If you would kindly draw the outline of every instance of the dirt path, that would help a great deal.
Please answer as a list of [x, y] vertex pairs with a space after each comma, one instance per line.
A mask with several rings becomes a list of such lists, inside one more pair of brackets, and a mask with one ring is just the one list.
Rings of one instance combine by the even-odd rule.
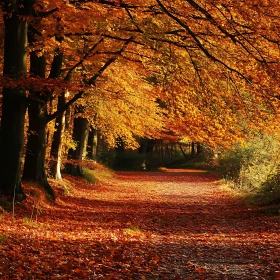
[[117, 177], [102, 186], [86, 184], [81, 180], [77, 180], [77, 188], [73, 189], [70, 196], [61, 196], [53, 206], [42, 208], [37, 223], [23, 218], [31, 213], [18, 213], [18, 219], [14, 221], [9, 220], [6, 214], [0, 215], [0, 250], [0, 279], [179, 279], [253, 279], [280, 280], [280, 218], [262, 214], [255, 209], [250, 209], [229, 198], [219, 187], [215, 177], [199, 171], [172, 170], [168, 172], [143, 173], [139, 172], [120, 172]]

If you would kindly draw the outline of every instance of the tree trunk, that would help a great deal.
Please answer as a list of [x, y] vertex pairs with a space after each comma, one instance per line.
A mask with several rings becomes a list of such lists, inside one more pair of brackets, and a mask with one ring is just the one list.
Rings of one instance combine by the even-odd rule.
[[46, 172], [45, 166], [46, 146], [46, 127], [47, 107], [45, 102], [39, 102], [36, 100], [32, 100], [29, 105], [28, 109], [29, 121], [29, 132], [25, 159], [23, 176], [23, 180], [27, 181], [31, 181], [38, 182], [41, 187], [45, 189], [52, 199], [55, 199], [55, 194], [48, 182]]
[[21, 185], [21, 176], [22, 156], [24, 140], [24, 125], [26, 109], [26, 91], [16, 86], [16, 80], [26, 75], [27, 63], [27, 57], [26, 53], [27, 43], [27, 23], [24, 17], [19, 17], [17, 13], [17, 7], [16, 3], [12, 14], [8, 5], [4, 7], [10, 14], [4, 18], [5, 31], [4, 44], [4, 66], [3, 75], [15, 80], [14, 88], [3, 87], [2, 111], [1, 126], [0, 153], [0, 193], [10, 196], [15, 196], [21, 199], [25, 198]]
[[195, 155], [195, 142], [191, 142], [191, 156], [194, 157]]
[[144, 158], [144, 162], [140, 165], [142, 166], [144, 170], [150, 171], [155, 165], [153, 157], [153, 154], [154, 148], [156, 144], [156, 140], [143, 138], [140, 141], [140, 146], [138, 150], [139, 154], [142, 154]]
[[[65, 113], [63, 113], [57, 117], [55, 121], [55, 131], [53, 137], [51, 149], [51, 175], [56, 179], [62, 179], [61, 172], [61, 168], [62, 148], [62, 141], [65, 128]], [[58, 97], [58, 110], [63, 106], [65, 105], [65, 93], [64, 93]]]
[[[75, 163], [76, 162], [70, 163], [71, 162], [68, 163], [66, 168], [68, 173], [75, 176], [83, 176], [83, 170], [81, 165], [79, 165], [79, 161], [82, 161], [85, 149], [87, 142], [87, 127], [88, 123], [87, 119], [79, 116], [74, 119], [73, 134], [73, 140], [76, 141], [77, 146], [75, 150], [70, 148], [68, 152], [68, 160], [73, 160], [77, 162]], [[75, 107], [76, 112], [74, 113], [79, 113], [84, 109]]]
[[24, 125], [26, 109], [26, 100], [24, 94], [20, 95], [18, 90], [4, 88], [3, 90], [2, 111], [0, 147], [0, 193], [10, 196], [16, 195], [19, 199], [20, 197], [25, 198], [21, 184], [21, 173], [24, 138]]
[[113, 166], [115, 170], [121, 170], [126, 168], [125, 155], [125, 149], [123, 141], [120, 137], [117, 140], [117, 146], [115, 148], [115, 156]]
[[153, 151], [156, 144], [156, 140], [151, 139], [147, 139], [146, 149], [145, 153], [146, 161], [146, 169], [147, 171], [151, 171], [155, 166], [155, 163], [153, 157]]
[[197, 144], [197, 155], [201, 154], [202, 150], [202, 147], [200, 143], [198, 141]]
[[97, 135], [97, 130], [93, 128], [91, 128], [91, 130], [89, 132], [87, 150], [87, 157], [90, 159], [94, 161], [97, 161], [97, 144], [98, 140]]
[[[26, 152], [23, 175], [23, 180], [27, 181], [31, 181], [38, 182], [41, 187], [45, 189], [52, 199], [55, 199], [55, 194], [48, 182], [46, 172], [45, 166], [46, 146], [46, 134], [47, 118], [48, 114], [47, 109], [47, 101], [50, 93], [34, 92], [30, 91], [31, 95], [31, 99], [28, 107], [29, 123], [29, 131]], [[46, 77], [45, 76], [46, 68], [46, 62], [44, 56], [39, 57], [35, 52], [32, 52], [30, 59], [30, 69], [31, 73], [42, 78]]]
[[181, 143], [179, 143], [179, 147], [182, 153], [185, 158], [185, 159], [189, 160], [190, 158], [189, 154], [188, 154], [185, 152]]

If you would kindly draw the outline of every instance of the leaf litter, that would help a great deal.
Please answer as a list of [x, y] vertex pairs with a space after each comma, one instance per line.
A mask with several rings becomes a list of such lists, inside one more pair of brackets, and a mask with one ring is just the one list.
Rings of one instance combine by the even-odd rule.
[[14, 218], [8, 213], [4, 212], [0, 216], [0, 279], [7, 279], [159, 279], [200, 279], [253, 279], [280, 280], [280, 228], [279, 217], [261, 213], [258, 208], [244, 206], [221, 189], [215, 176], [194, 170], [167, 170], [167, 172], [118, 172], [116, 177], [107, 179], [101, 184], [89, 184], [82, 179], [67, 177], [68, 180], [76, 181], [69, 195], [59, 194], [55, 203], [41, 206], [40, 211], [34, 222], [29, 219], [35, 205], [27, 202], [16, 205]]

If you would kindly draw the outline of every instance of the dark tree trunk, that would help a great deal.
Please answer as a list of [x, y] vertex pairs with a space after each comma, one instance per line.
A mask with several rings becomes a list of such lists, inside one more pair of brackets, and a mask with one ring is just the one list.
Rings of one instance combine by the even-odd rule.
[[87, 153], [87, 157], [92, 160], [97, 161], [97, 144], [98, 140], [97, 135], [97, 130], [93, 128], [91, 128], [91, 130], [89, 132], [88, 138]]
[[197, 144], [197, 155], [201, 154], [202, 150], [202, 147], [200, 143], [198, 141]]
[[[28, 181], [33, 181], [38, 182], [41, 187], [45, 189], [52, 199], [55, 199], [55, 194], [48, 182], [46, 172], [45, 166], [46, 148], [46, 131], [48, 111], [47, 110], [47, 102], [49, 97], [49, 93], [39, 92], [31, 92], [30, 102], [28, 107], [29, 123], [29, 129], [23, 175], [23, 180]], [[30, 59], [30, 69], [31, 73], [42, 78], [46, 77], [45, 76], [46, 68], [46, 62], [44, 56], [39, 57], [35, 52], [32, 52]]]
[[190, 158], [189, 154], [188, 154], [185, 152], [181, 143], [179, 143], [179, 147], [181, 151], [185, 158], [185, 159], [189, 160]]
[[29, 121], [29, 132], [25, 159], [23, 176], [23, 180], [27, 181], [31, 181], [38, 182], [41, 187], [45, 189], [52, 199], [55, 199], [55, 195], [51, 187], [48, 182], [46, 172], [45, 166], [46, 146], [46, 129], [47, 107], [45, 102], [39, 102], [36, 100], [32, 100], [29, 105], [28, 109]]
[[138, 149], [139, 154], [144, 154], [146, 151], [146, 139], [142, 138], [139, 140], [139, 145], [140, 145]]
[[154, 148], [156, 144], [156, 140], [143, 138], [140, 141], [140, 146], [138, 150], [140, 154], [143, 154], [144, 158], [144, 162], [140, 165], [142, 166], [144, 170], [150, 171], [155, 165], [153, 157], [153, 154]]
[[10, 196], [16, 195], [19, 199], [19, 196], [25, 197], [21, 184], [21, 173], [24, 138], [24, 124], [26, 109], [26, 100], [24, 94], [20, 95], [18, 90], [6, 89], [3, 90], [2, 109], [1, 131], [0, 146], [0, 193]]
[[194, 157], [195, 155], [195, 142], [191, 142], [191, 156]]
[[8, 16], [4, 18], [5, 29], [4, 44], [4, 66], [3, 75], [15, 80], [15, 84], [14, 88], [3, 87], [2, 111], [1, 126], [0, 151], [0, 193], [10, 196], [14, 195], [19, 198], [25, 198], [21, 185], [21, 175], [22, 157], [24, 138], [24, 124], [26, 109], [26, 91], [16, 86], [16, 81], [17, 79], [26, 75], [27, 63], [26, 49], [27, 47], [27, 23], [24, 17], [19, 17], [18, 12], [18, 2], [13, 5], [5, 5], [4, 8], [8, 14]]
[[156, 144], [156, 140], [151, 139], [147, 139], [146, 149], [145, 153], [146, 161], [146, 170], [149, 171], [153, 169], [155, 165], [153, 157], [153, 151]]
[[[87, 129], [88, 123], [87, 119], [79, 116], [74, 119], [73, 133], [72, 136], [73, 140], [75, 141], [77, 145], [75, 150], [70, 148], [68, 152], [68, 159], [69, 161], [73, 160], [77, 162], [75, 163], [76, 162], [71, 163], [71, 162], [68, 163], [66, 168], [68, 173], [75, 176], [83, 176], [83, 170], [81, 165], [79, 165], [79, 162], [82, 161], [87, 143]], [[82, 110], [83, 112], [83, 108], [79, 108], [77, 107], [76, 106], [75, 111], [76, 114], [81, 113]]]
[[[26, 151], [25, 164], [24, 166], [23, 179], [27, 181], [36, 181], [44, 189], [45, 189], [52, 199], [55, 199], [55, 194], [48, 182], [45, 165], [46, 151], [46, 128], [48, 120], [47, 102], [50, 100], [51, 92], [47, 92], [31, 91], [31, 100], [28, 108], [29, 120], [29, 133]], [[45, 78], [46, 70], [46, 60], [44, 56], [38, 56], [36, 52], [32, 52], [30, 58], [30, 70], [31, 74], [38, 77]], [[60, 75], [63, 56], [62, 53], [56, 50], [49, 77], [54, 79]], [[30, 40], [34, 39], [30, 33]]]
[[115, 156], [113, 165], [114, 169], [119, 170], [127, 168], [127, 165], [125, 161], [125, 149], [124, 144], [121, 138], [117, 139], [117, 145], [115, 149]]

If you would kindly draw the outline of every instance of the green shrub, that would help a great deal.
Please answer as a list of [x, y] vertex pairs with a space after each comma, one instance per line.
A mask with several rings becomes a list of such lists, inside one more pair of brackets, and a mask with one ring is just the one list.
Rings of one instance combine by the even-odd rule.
[[264, 205], [275, 204], [280, 204], [280, 174], [276, 173], [278, 174], [272, 175], [271, 175], [262, 185], [259, 191], [260, 199], [260, 204]]
[[83, 168], [83, 172], [84, 172], [83, 176], [86, 181], [90, 183], [97, 183], [104, 180], [109, 179], [110, 179], [115, 176], [115, 173], [111, 170], [103, 165], [92, 161], [85, 161], [85, 164]]
[[232, 149], [234, 150], [227, 151], [223, 151], [218, 158], [218, 169], [222, 177], [227, 181], [231, 181], [235, 183], [236, 185], [238, 184], [239, 176], [241, 169], [242, 165], [242, 161], [245, 150], [241, 146], [237, 146]]
[[237, 145], [233, 150], [222, 153], [219, 160], [219, 169], [224, 179], [234, 182], [235, 186], [239, 187], [240, 189], [256, 193], [263, 192], [271, 186], [272, 184], [274, 189], [279, 188], [277, 183], [280, 179], [278, 175], [280, 164], [280, 155], [279, 157], [280, 143], [276, 139], [271, 136], [260, 133], [260, 134], [255, 137], [244, 145]]
[[85, 168], [83, 168], [83, 176], [86, 181], [90, 183], [96, 183], [96, 179], [92, 171], [92, 170]]

